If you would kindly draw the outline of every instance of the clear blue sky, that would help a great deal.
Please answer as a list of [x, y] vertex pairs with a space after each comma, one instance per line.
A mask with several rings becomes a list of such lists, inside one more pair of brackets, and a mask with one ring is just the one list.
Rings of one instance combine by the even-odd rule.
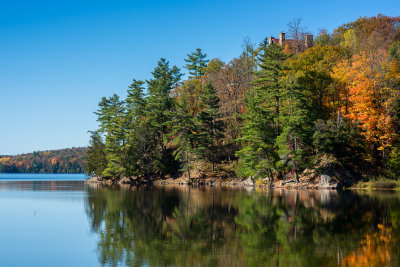
[[372, 16], [380, 13], [391, 16], [400, 15], [400, 5], [398, 0], [362, 1], [262, 1], [250, 0], [208, 1], [158, 1], [152, 0], [140, 1], [96, 0], [42, 1], [0, 0], [0, 112], [1, 116], [0, 137], [0, 154], [17, 154], [35, 151], [87, 145], [89, 137], [87, 131], [98, 127], [93, 113], [100, 98], [115, 93], [123, 96], [132, 79], [147, 79], [160, 57], [165, 57], [172, 63], [182, 68], [186, 54], [200, 47], [212, 58], [217, 57], [227, 61], [240, 54], [243, 38], [248, 37], [255, 43], [259, 43], [265, 36], [276, 35], [285, 30], [290, 19], [301, 17], [309, 32], [316, 34], [322, 27], [331, 31], [341, 24], [352, 21], [361, 16]]

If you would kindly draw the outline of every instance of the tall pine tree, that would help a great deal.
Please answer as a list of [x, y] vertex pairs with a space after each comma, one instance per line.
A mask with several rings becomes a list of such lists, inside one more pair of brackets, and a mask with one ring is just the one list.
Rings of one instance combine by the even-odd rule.
[[189, 71], [189, 78], [198, 78], [203, 76], [209, 60], [206, 59], [207, 55], [205, 53], [204, 54], [200, 48], [197, 48], [196, 51], [191, 53], [187, 55], [189, 57], [188, 58], [184, 60], [187, 62], [186, 67]]
[[112, 97], [108, 98], [103, 97], [99, 105], [99, 110], [94, 114], [98, 115], [98, 120], [100, 124], [100, 132], [105, 133], [105, 148], [107, 163], [107, 168], [103, 171], [102, 175], [106, 177], [118, 178], [124, 175], [127, 156], [123, 148], [126, 143], [126, 121], [124, 101], [120, 100], [118, 95], [114, 94]]
[[221, 141], [223, 137], [224, 124], [221, 118], [221, 114], [218, 110], [220, 106], [220, 101], [216, 93], [217, 93], [215, 88], [211, 83], [207, 83], [201, 96], [201, 101], [200, 106], [201, 110], [197, 117], [200, 123], [200, 129], [198, 135], [199, 140], [199, 144], [198, 151], [201, 156], [211, 162], [212, 166], [212, 172], [214, 172], [214, 167]]
[[129, 154], [126, 165], [126, 172], [128, 176], [145, 176], [149, 177], [152, 167], [151, 167], [153, 147], [152, 144], [151, 134], [148, 134], [148, 126], [145, 122], [146, 111], [146, 106], [147, 102], [143, 92], [144, 90], [144, 82], [139, 80], [133, 80], [133, 83], [129, 86], [128, 93], [126, 100], [127, 118], [128, 123], [127, 132], [128, 140], [124, 148], [128, 156]]
[[154, 153], [153, 166], [153, 170], [161, 175], [173, 171], [174, 161], [171, 151], [167, 149], [168, 138], [170, 129], [167, 124], [171, 120], [175, 105], [174, 98], [171, 97], [171, 90], [177, 85], [180, 80], [182, 75], [176, 66], [169, 68], [169, 62], [162, 58], [159, 61], [157, 66], [152, 73], [153, 78], [147, 81], [148, 88], [147, 109], [146, 123], [148, 126], [153, 137], [155, 150]]
[[284, 168], [288, 166], [293, 168], [295, 180], [299, 183], [298, 171], [299, 163], [302, 163], [304, 156], [304, 149], [310, 146], [312, 133], [313, 133], [312, 128], [313, 123], [310, 120], [309, 111], [307, 108], [307, 100], [304, 93], [304, 88], [297, 83], [296, 78], [293, 73], [288, 72], [284, 80], [284, 84], [282, 96], [284, 103], [280, 117], [282, 124], [282, 130], [276, 141], [278, 148], [278, 153], [281, 159], [280, 164]]
[[280, 103], [282, 92], [282, 87], [281, 78], [283, 73], [282, 71], [284, 68], [283, 64], [287, 57], [283, 52], [283, 48], [273, 43], [271, 45], [265, 46], [265, 41], [261, 45], [261, 52], [259, 58], [259, 70], [257, 73], [257, 77], [254, 81], [253, 84], [256, 89], [257, 94], [261, 94], [266, 102], [263, 106], [269, 105], [268, 109], [274, 110], [273, 111], [274, 120], [276, 132], [278, 136], [280, 133], [280, 123], [279, 119], [280, 113]]
[[259, 47], [259, 70], [256, 78], [253, 83], [253, 88], [248, 94], [246, 110], [244, 117], [244, 125], [242, 129], [242, 137], [238, 139], [243, 148], [236, 153], [239, 158], [239, 173], [243, 176], [252, 176], [256, 178], [267, 176], [273, 179], [273, 171], [275, 170], [278, 157], [275, 148], [276, 137], [280, 134], [281, 130], [280, 119], [280, 110], [282, 91], [281, 79], [283, 67], [283, 63], [287, 56], [282, 52], [282, 48], [274, 44], [268, 45], [266, 39]]
[[181, 97], [177, 106], [177, 110], [174, 118], [171, 122], [171, 135], [173, 139], [172, 143], [173, 143], [176, 148], [174, 152], [175, 159], [180, 161], [182, 166], [181, 171], [185, 171], [187, 173], [188, 181], [189, 183], [191, 178], [190, 173], [192, 163], [195, 159], [195, 149], [196, 135], [198, 124], [195, 117], [193, 117], [189, 110], [185, 97]]

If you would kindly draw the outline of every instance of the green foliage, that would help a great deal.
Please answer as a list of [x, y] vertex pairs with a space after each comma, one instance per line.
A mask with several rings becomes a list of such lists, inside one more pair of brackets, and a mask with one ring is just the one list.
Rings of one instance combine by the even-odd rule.
[[246, 112], [244, 116], [245, 123], [242, 129], [242, 137], [237, 140], [242, 144], [242, 149], [237, 152], [236, 154], [239, 158], [238, 176], [243, 177], [252, 176], [256, 178], [268, 176], [268, 177], [272, 177], [272, 171], [275, 167], [278, 157], [275, 148], [275, 130], [273, 126], [273, 117], [268, 110], [262, 109], [262, 99], [254, 93], [249, 95], [247, 101]]
[[188, 178], [190, 181], [190, 172], [191, 164], [195, 159], [195, 149], [194, 147], [196, 139], [196, 133], [198, 128], [198, 124], [194, 116], [192, 116], [188, 109], [188, 107], [185, 98], [181, 98], [181, 100], [179, 104], [174, 118], [171, 122], [171, 136], [173, 139], [172, 143], [176, 146], [176, 150], [174, 152], [175, 159], [182, 161], [182, 166], [181, 171], [187, 172]]
[[282, 48], [274, 44], [267, 46], [261, 45], [262, 53], [259, 58], [260, 64], [260, 70], [257, 74], [257, 78], [253, 82], [254, 86], [253, 91], [250, 92], [247, 99], [246, 110], [244, 117], [244, 125], [242, 128], [242, 137], [237, 140], [242, 144], [242, 149], [235, 154], [240, 158], [239, 165], [239, 175], [244, 176], [253, 176], [256, 178], [267, 176], [273, 178], [272, 174], [275, 169], [278, 158], [275, 146], [276, 137], [280, 134], [280, 99], [282, 96], [282, 85], [281, 81], [283, 66], [283, 62], [286, 57], [282, 52]]
[[126, 114], [125, 103], [119, 99], [118, 95], [114, 94], [111, 98], [103, 98], [99, 104], [99, 108], [95, 114], [98, 115], [98, 120], [100, 124], [100, 131], [105, 134], [105, 146], [107, 165], [102, 174], [104, 177], [120, 177], [124, 174], [126, 165], [125, 164], [126, 154], [124, 150], [124, 146], [126, 142]]
[[217, 158], [218, 150], [221, 145], [221, 141], [223, 137], [224, 124], [221, 118], [221, 114], [218, 110], [220, 101], [217, 95], [214, 87], [211, 83], [207, 83], [201, 96], [200, 106], [201, 110], [197, 117], [200, 124], [199, 131], [197, 135], [199, 144], [197, 151], [201, 157], [206, 159], [212, 163], [212, 170], [214, 173], [214, 164]]
[[273, 43], [273, 44], [266, 47], [262, 47], [261, 53], [259, 57], [259, 65], [260, 71], [258, 71], [256, 78], [253, 83], [257, 98], [264, 99], [260, 104], [264, 110], [271, 110], [274, 118], [274, 122], [276, 130], [276, 134], [280, 135], [280, 99], [282, 95], [282, 88], [281, 79], [283, 75], [284, 66], [284, 62], [287, 58], [287, 55], [283, 53], [283, 49], [279, 46]]
[[321, 34], [315, 38], [314, 43], [316, 45], [323, 46], [328, 45], [332, 43], [333, 39], [331, 35], [326, 33], [323, 33]]
[[394, 42], [390, 48], [389, 53], [392, 59], [397, 60], [399, 63], [400, 65], [400, 41], [395, 41], [397, 42]]
[[293, 73], [286, 75], [284, 82], [284, 88], [282, 96], [284, 103], [280, 117], [282, 122], [282, 133], [276, 138], [276, 143], [278, 147], [278, 153], [281, 159], [276, 166], [279, 168], [287, 169], [287, 167], [293, 168], [295, 173], [296, 178], [298, 178], [297, 172], [299, 164], [301, 165], [305, 165], [306, 161], [305, 157], [307, 148], [309, 150], [311, 146], [311, 142], [310, 137], [312, 133], [312, 123], [309, 109], [307, 109], [307, 99], [305, 93], [305, 89], [298, 84]]
[[187, 62], [186, 67], [189, 71], [190, 78], [198, 78], [204, 75], [207, 64], [210, 61], [206, 59], [208, 55], [204, 54], [200, 48], [197, 48], [196, 51], [191, 53], [187, 55], [188, 59], [185, 59], [185, 62]]
[[89, 174], [93, 173], [98, 176], [101, 176], [105, 169], [106, 169], [107, 163], [105, 150], [105, 146], [102, 140], [101, 134], [98, 132], [91, 132], [91, 138], [89, 142], [89, 146], [86, 153], [86, 167], [85, 169], [87, 174]]
[[147, 103], [146, 124], [154, 135], [153, 137], [155, 152], [153, 156], [153, 171], [160, 174], [164, 174], [173, 171], [175, 164], [173, 156], [170, 150], [165, 146], [168, 142], [168, 136], [170, 129], [167, 124], [172, 118], [172, 113], [175, 108], [175, 99], [171, 97], [171, 91], [178, 83], [182, 75], [176, 66], [169, 68], [169, 62], [162, 58], [152, 73], [153, 78], [147, 81], [148, 91]]
[[399, 179], [400, 175], [400, 145], [398, 144], [396, 144], [396, 145], [392, 147], [387, 164], [391, 175], [397, 179]]
[[326, 154], [334, 156], [341, 163], [346, 166], [360, 166], [364, 151], [364, 137], [361, 135], [357, 126], [345, 121], [342, 118], [337, 121], [327, 120], [329, 121], [317, 120], [315, 123], [315, 131], [313, 135], [313, 144], [317, 151], [317, 155], [321, 155]]

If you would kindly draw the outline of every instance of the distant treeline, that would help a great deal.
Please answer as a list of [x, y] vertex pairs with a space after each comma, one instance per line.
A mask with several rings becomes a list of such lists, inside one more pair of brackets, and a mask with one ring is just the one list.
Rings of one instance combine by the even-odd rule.
[[44, 151], [36, 152], [14, 156], [0, 156], [0, 173], [84, 173], [84, 159], [87, 148], [77, 147], [79, 148], [71, 148], [65, 149]]

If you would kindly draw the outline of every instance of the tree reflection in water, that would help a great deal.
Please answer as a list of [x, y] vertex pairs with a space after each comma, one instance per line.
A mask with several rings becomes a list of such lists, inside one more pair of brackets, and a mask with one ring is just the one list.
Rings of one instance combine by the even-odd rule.
[[320, 191], [279, 191], [267, 192], [228, 190], [209, 188], [169, 187], [148, 189], [143, 187], [132, 187], [128, 189], [104, 189], [87, 188], [86, 210], [92, 229], [99, 236], [98, 251], [100, 263], [109, 266], [125, 265], [130, 266], [352, 266], [356, 265], [381, 266], [400, 266], [398, 241], [400, 232], [400, 196], [393, 193], [375, 193], [371, 195], [348, 192]]

